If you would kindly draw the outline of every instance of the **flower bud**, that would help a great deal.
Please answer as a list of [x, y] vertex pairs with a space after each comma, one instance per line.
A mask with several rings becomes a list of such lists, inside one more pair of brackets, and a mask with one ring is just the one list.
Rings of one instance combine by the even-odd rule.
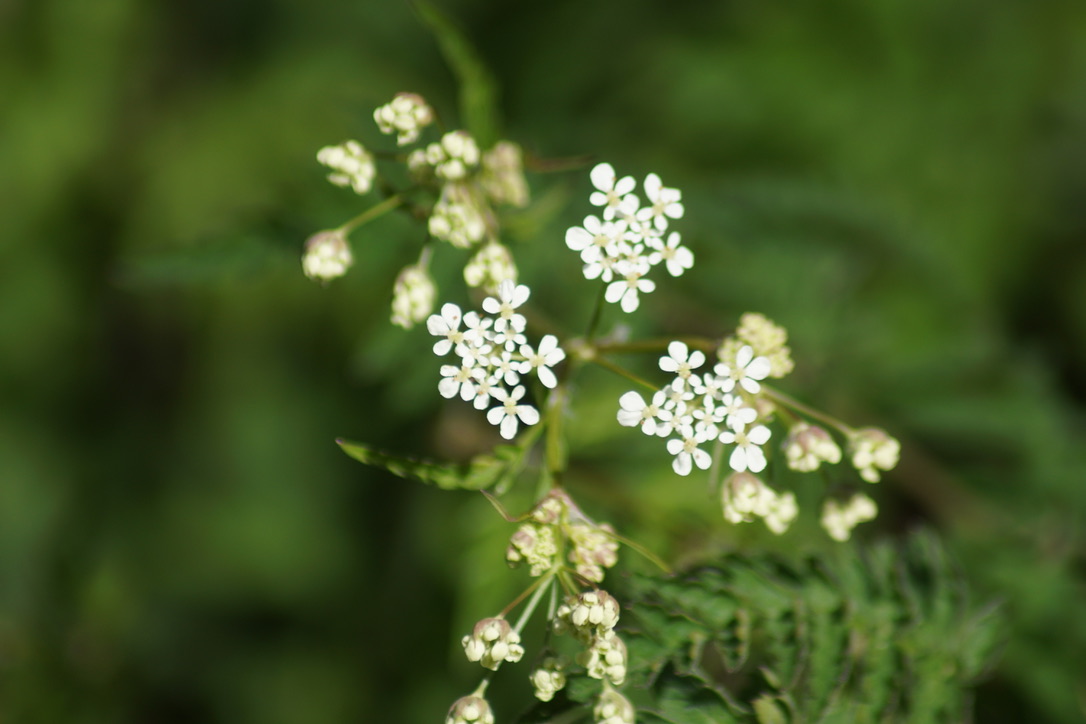
[[816, 470], [823, 461], [834, 464], [841, 460], [841, 451], [828, 432], [822, 428], [800, 421], [792, 427], [785, 442], [785, 451], [789, 468], [796, 471], [809, 472]]
[[459, 698], [451, 707], [446, 719], [446, 724], [494, 724], [495, 718], [487, 701], [476, 694]]
[[853, 433], [850, 437], [849, 446], [852, 463], [866, 482], [875, 483], [880, 480], [880, 470], [886, 471], [894, 468], [898, 464], [900, 453], [900, 443], [881, 429], [873, 428], [864, 428]]

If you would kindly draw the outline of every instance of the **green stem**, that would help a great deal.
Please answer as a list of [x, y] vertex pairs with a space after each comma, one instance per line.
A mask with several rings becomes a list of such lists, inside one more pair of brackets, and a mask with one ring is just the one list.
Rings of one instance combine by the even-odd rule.
[[554, 578], [554, 573], [550, 572], [538, 579], [503, 611], [503, 615], [514, 608], [531, 591], [533, 594], [513, 629], [519, 635], [537, 606], [540, 599], [553, 582]]
[[665, 351], [671, 342], [677, 341], [685, 343], [688, 347], [708, 352], [715, 352], [719, 345], [717, 340], [694, 336], [684, 336], [675, 338], [662, 338], [642, 340], [629, 342], [601, 342], [595, 347], [599, 352], [620, 353], [654, 352]]
[[354, 231], [358, 227], [375, 219], [394, 209], [403, 202], [402, 195], [397, 194], [387, 199], [368, 209], [349, 221], [340, 226], [338, 230], [347, 235]]
[[587, 360], [610, 371], [650, 390], [656, 391], [660, 389], [660, 386], [652, 383], [640, 377], [620, 366], [602, 357], [594, 356]]
[[763, 384], [762, 389], [766, 396], [775, 401], [814, 419], [818, 420], [834, 428], [847, 437], [852, 434], [853, 429], [839, 420], [806, 405], [776, 389]]
[[585, 336], [585, 340], [589, 343], [593, 341], [599, 325], [605, 300], [606, 285], [600, 287], [592, 314], [588, 326]]
[[566, 401], [567, 390], [564, 384], [559, 384], [550, 394], [547, 401], [547, 413], [545, 447], [545, 457], [548, 470], [552, 476], [557, 476], [565, 470], [566, 464], [566, 454], [563, 435], [563, 414]]

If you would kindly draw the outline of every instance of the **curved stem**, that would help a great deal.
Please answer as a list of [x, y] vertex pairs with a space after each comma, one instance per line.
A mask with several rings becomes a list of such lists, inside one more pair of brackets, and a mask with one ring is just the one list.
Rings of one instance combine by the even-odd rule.
[[588, 326], [585, 336], [585, 340], [590, 343], [592, 342], [598, 329], [599, 323], [602, 315], [602, 311], [605, 299], [606, 285], [599, 287], [599, 292], [597, 296], [594, 308]]
[[339, 229], [345, 236], [350, 234], [354, 230], [360, 226], [379, 217], [392, 210], [404, 202], [402, 195], [398, 194], [387, 199], [368, 209], [339, 227]]
[[767, 385], [763, 385], [762, 389], [767, 397], [775, 401], [822, 422], [834, 428], [847, 437], [852, 434], [853, 428], [833, 417], [814, 409]]
[[518, 620], [513, 629], [519, 635], [537, 606], [540, 599], [547, 590], [553, 585], [554, 577], [554, 573], [549, 573], [537, 580], [535, 591]]
[[715, 352], [719, 345], [718, 340], [695, 336], [682, 336], [674, 338], [660, 338], [635, 341], [615, 342], [602, 342], [597, 345], [597, 350], [601, 352], [620, 353], [652, 352], [665, 351], [671, 342], [677, 341], [682, 342], [689, 347], [707, 352]]
[[660, 390], [660, 386], [652, 383], [640, 377], [620, 366], [602, 357], [594, 356], [587, 361], [598, 365], [637, 384], [654, 391]]

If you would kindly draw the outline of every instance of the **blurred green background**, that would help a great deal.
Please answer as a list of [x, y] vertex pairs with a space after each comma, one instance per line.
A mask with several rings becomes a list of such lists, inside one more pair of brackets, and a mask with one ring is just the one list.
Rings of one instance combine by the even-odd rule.
[[[0, 635], [0, 722], [439, 722], [450, 702], [475, 686], [477, 671], [462, 662], [457, 640], [472, 620], [492, 613], [525, 578], [502, 570], [503, 541], [511, 531], [478, 496], [425, 489], [360, 467], [332, 444], [341, 435], [405, 453], [467, 456], [495, 439], [480, 415], [436, 395], [437, 365], [424, 330], [403, 333], [387, 323], [392, 277], [416, 252], [421, 233], [405, 219], [388, 217], [353, 236], [357, 266], [325, 289], [301, 276], [300, 245], [311, 232], [337, 225], [370, 203], [324, 183], [315, 149], [351, 137], [383, 147], [369, 114], [399, 90], [419, 91], [452, 120], [458, 91], [433, 39], [401, 1], [0, 1]], [[788, 328], [799, 367], [784, 389], [856, 424], [881, 424], [903, 439], [903, 464], [874, 490], [883, 512], [858, 541], [929, 524], [944, 535], [977, 602], [1002, 601], [1008, 639], [998, 667], [976, 695], [977, 722], [1074, 722], [1086, 717], [1086, 539], [1086, 3], [987, 0], [624, 2], [507, 3], [461, 0], [440, 3], [476, 45], [500, 84], [505, 135], [542, 157], [591, 154], [639, 177], [652, 170], [683, 191], [688, 215], [677, 225], [699, 262], [681, 282], [663, 281], [635, 318], [635, 332], [725, 334], [745, 311], [760, 310]], [[671, 556], [756, 542], [802, 553], [825, 546], [810, 520], [777, 542], [726, 527], [701, 484], [672, 478], [662, 446], [634, 445], [612, 418], [623, 381], [595, 373], [584, 381], [571, 487], [590, 511]], [[533, 191], [553, 212], [522, 223], [532, 239], [512, 239], [535, 303], [579, 330], [594, 292], [561, 239], [588, 212], [586, 171], [530, 177]], [[495, 696], [499, 717], [511, 717], [528, 688], [520, 671], [502, 672], [511, 694]], [[442, 251], [444, 300], [466, 301], [456, 279], [460, 256]]]

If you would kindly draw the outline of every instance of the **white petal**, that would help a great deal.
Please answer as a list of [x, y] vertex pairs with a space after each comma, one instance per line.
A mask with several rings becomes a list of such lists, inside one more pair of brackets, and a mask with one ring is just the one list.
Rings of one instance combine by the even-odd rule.
[[442, 336], [448, 334], [450, 327], [445, 319], [438, 315], [434, 314], [427, 319], [427, 328], [430, 334], [436, 336]]
[[771, 365], [767, 358], [761, 356], [752, 360], [746, 367], [746, 376], [758, 380], [764, 379], [769, 373], [771, 369]]
[[[515, 308], [520, 306], [530, 297], [530, 289], [525, 285], [517, 285], [513, 290], [511, 297], [512, 299], [512, 306]], [[512, 281], [508, 283], [512, 286]]]
[[745, 448], [741, 446], [737, 446], [733, 451], [729, 459], [729, 465], [735, 472], [744, 472], [747, 468], [747, 458]]
[[660, 177], [656, 173], [651, 173], [646, 176], [643, 186], [644, 187], [646, 195], [651, 201], [655, 202], [659, 196], [660, 191], [662, 184]]
[[683, 447], [683, 441], [676, 438], [668, 440], [666, 445], [667, 451], [672, 455], [678, 455], [681, 451]]
[[748, 439], [756, 445], [764, 445], [769, 439], [771, 435], [769, 428], [763, 425], [758, 425], [751, 430], [748, 434]]
[[504, 407], [493, 407], [487, 413], [487, 419], [490, 424], [495, 425], [499, 425], [506, 416], [505, 413]]
[[738, 352], [736, 358], [736, 366], [739, 368], [745, 368], [753, 358], [753, 349], [748, 345], [744, 345]]
[[687, 453], [683, 452], [678, 455], [673, 462], [673, 470], [678, 474], [684, 476], [689, 475], [692, 469], [691, 460], [691, 456]]
[[538, 423], [540, 418], [540, 415], [537, 409], [529, 405], [521, 405], [517, 407], [517, 415], [525, 425], [534, 425]]
[[678, 341], [672, 341], [668, 347], [668, 355], [678, 362], [686, 362], [688, 355], [688, 349], [685, 343]]
[[443, 356], [447, 354], [453, 346], [451, 341], [448, 339], [443, 339], [434, 344], [433, 349], [434, 354], [438, 356]]
[[747, 468], [753, 473], [758, 473], [765, 469], [767, 462], [764, 454], [760, 448], [754, 447], [748, 447], [746, 457]]
[[626, 203], [627, 196], [636, 188], [636, 181], [629, 175], [618, 180], [614, 185], [613, 189], [615, 193], [621, 196], [624, 196], [623, 203]]
[[555, 374], [548, 368], [544, 366], [536, 369], [537, 375], [541, 383], [546, 387], [552, 389], [556, 387], [557, 381]]
[[445, 398], [450, 399], [456, 396], [460, 384], [451, 378], [447, 377], [442, 379], [441, 379], [438, 386], [440, 394]]
[[693, 459], [698, 468], [705, 470], [711, 466], [711, 456], [706, 451], [699, 449], [695, 449], [693, 452]]
[[502, 421], [500, 425], [500, 433], [503, 438], [510, 440], [515, 437], [518, 425], [516, 416], [512, 415], [507, 415]]
[[636, 310], [639, 305], [639, 299], [637, 290], [631, 289], [622, 297], [621, 307], [624, 312], [630, 313]]
[[620, 300], [628, 288], [625, 281], [616, 281], [609, 284], [605, 292], [605, 298], [607, 302], [614, 303]]
[[602, 191], [609, 191], [613, 188], [615, 181], [615, 173], [613, 167], [608, 163], [600, 163], [593, 168], [590, 172], [590, 178], [594, 186]]
[[745, 377], [739, 380], [739, 384], [746, 390], [752, 394], [758, 393], [760, 389], [760, 386], [758, 382], [748, 377]]
[[593, 235], [587, 232], [586, 230], [579, 227], [571, 227], [566, 231], [565, 240], [567, 245], [571, 250], [582, 251], [593, 243]]
[[641, 423], [643, 418], [640, 412], [630, 410], [620, 409], [617, 413], [617, 419], [620, 424], [627, 427], [634, 427]]
[[628, 391], [621, 396], [619, 402], [621, 408], [628, 411], [635, 412], [640, 415], [642, 410], [646, 407], [646, 403], [642, 396], [635, 391]]

